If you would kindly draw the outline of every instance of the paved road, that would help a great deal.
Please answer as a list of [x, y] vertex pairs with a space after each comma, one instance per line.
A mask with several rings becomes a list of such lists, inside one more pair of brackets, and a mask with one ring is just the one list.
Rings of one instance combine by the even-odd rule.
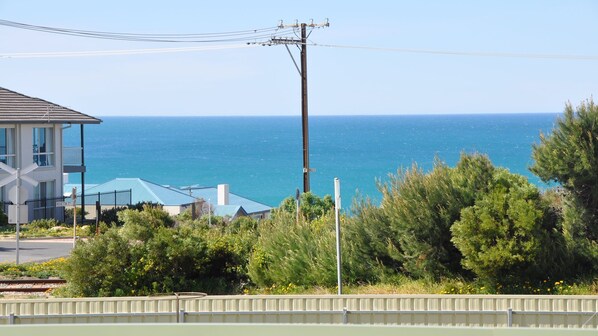
[[[19, 258], [21, 263], [36, 261], [44, 261], [69, 255], [73, 245], [72, 240], [51, 239], [53, 240], [20, 240]], [[10, 262], [14, 264], [16, 256], [16, 244], [15, 240], [0, 240], [0, 263]]]

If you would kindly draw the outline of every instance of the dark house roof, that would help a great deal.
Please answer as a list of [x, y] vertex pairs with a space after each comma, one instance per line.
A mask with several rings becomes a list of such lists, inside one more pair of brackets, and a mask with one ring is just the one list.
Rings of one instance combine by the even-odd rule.
[[49, 123], [60, 124], [64, 123], [85, 124], [100, 124], [101, 120], [59, 105], [37, 98], [31, 97], [0, 87], [0, 123]]

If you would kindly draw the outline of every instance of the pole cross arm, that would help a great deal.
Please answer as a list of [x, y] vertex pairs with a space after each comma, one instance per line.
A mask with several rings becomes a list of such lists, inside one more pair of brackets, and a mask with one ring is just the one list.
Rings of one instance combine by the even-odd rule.
[[10, 183], [15, 180], [15, 176], [14, 175], [10, 175], [0, 180], [0, 187], [2, 187]]
[[22, 181], [25, 181], [35, 187], [37, 187], [39, 184], [39, 182], [25, 175], [20, 176], [20, 177]]
[[16, 169], [9, 166], [4, 163], [0, 162], [0, 169], [4, 170], [5, 171], [9, 174], [14, 174], [16, 173]]
[[[5, 171], [10, 175], [0, 180], [0, 187], [4, 186], [8, 184], [17, 179], [17, 169], [11, 167], [1, 162], [0, 163], [0, 169]], [[36, 187], [39, 183], [39, 182], [27, 176], [25, 176], [38, 168], [38, 164], [34, 163], [20, 170], [19, 174], [19, 178]]]

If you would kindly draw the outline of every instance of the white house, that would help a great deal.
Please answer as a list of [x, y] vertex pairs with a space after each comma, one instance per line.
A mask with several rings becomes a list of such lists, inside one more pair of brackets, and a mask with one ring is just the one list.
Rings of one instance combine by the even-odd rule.
[[[26, 218], [20, 218], [21, 223], [38, 218], [48, 218], [53, 217], [61, 219], [62, 211], [56, 211], [55, 202], [62, 199], [63, 173], [80, 173], [83, 184], [85, 174], [84, 151], [84, 124], [100, 124], [101, 120], [59, 105], [37, 98], [31, 97], [0, 87], [0, 162], [14, 168], [24, 168], [36, 163], [39, 167], [27, 175], [40, 183], [35, 187], [23, 181], [22, 185], [21, 199], [25, 199]], [[67, 148], [63, 147], [63, 130], [74, 125], [80, 125], [80, 146]], [[11, 182], [0, 189], [0, 200], [5, 206], [3, 210], [7, 212], [7, 205], [15, 202], [14, 188], [15, 182]], [[0, 170], [0, 180], [9, 175], [6, 171]], [[14, 218], [9, 218], [9, 222], [14, 222]]]

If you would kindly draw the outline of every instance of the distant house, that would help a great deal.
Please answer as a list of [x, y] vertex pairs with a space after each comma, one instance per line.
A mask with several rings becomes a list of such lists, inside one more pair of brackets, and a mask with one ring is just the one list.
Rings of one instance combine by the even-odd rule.
[[[59, 105], [41, 99], [28, 96], [0, 87], [0, 161], [10, 167], [22, 169], [36, 163], [39, 167], [30, 173], [29, 177], [39, 182], [36, 188], [27, 183], [22, 183], [19, 203], [26, 201], [26, 206], [22, 206], [19, 221], [24, 222], [39, 218], [47, 218], [54, 217], [62, 220], [63, 211], [56, 211], [55, 201], [62, 201], [63, 173], [80, 173], [83, 182], [86, 169], [84, 162], [84, 124], [100, 124], [101, 120]], [[63, 147], [63, 130], [73, 125], [80, 125], [80, 145], [76, 147]], [[15, 202], [15, 182], [13, 181], [0, 188], [0, 202], [5, 205]], [[10, 176], [6, 171], [0, 169], [0, 180]], [[9, 222], [15, 223], [15, 213], [9, 213]], [[8, 206], [2, 210], [7, 211]]]
[[218, 200], [214, 208], [214, 214], [222, 216], [230, 216], [235, 213], [244, 213], [246, 215], [256, 219], [262, 219], [268, 217], [272, 209], [272, 207], [229, 192], [229, 185], [225, 184], [221, 184], [216, 187], [210, 187], [190, 186], [180, 188], [187, 191], [195, 198], [211, 202]]
[[[166, 212], [172, 215], [177, 215], [192, 207], [199, 200], [209, 203], [211, 212], [217, 216], [235, 218], [242, 216], [250, 216], [256, 218], [266, 218], [269, 214], [271, 207], [228, 192], [228, 185], [220, 185], [216, 187], [188, 187], [184, 190], [176, 187], [160, 185], [140, 178], [117, 178], [107, 182], [86, 188], [85, 192], [90, 200], [101, 199], [109, 201], [102, 202], [102, 207], [121, 206], [145, 202], [161, 204]], [[116, 192], [126, 192], [129, 196], [118, 199], [118, 197], [111, 198], [109, 195]], [[95, 211], [92, 207], [85, 210], [91, 214]], [[67, 192], [70, 187], [65, 187]]]

